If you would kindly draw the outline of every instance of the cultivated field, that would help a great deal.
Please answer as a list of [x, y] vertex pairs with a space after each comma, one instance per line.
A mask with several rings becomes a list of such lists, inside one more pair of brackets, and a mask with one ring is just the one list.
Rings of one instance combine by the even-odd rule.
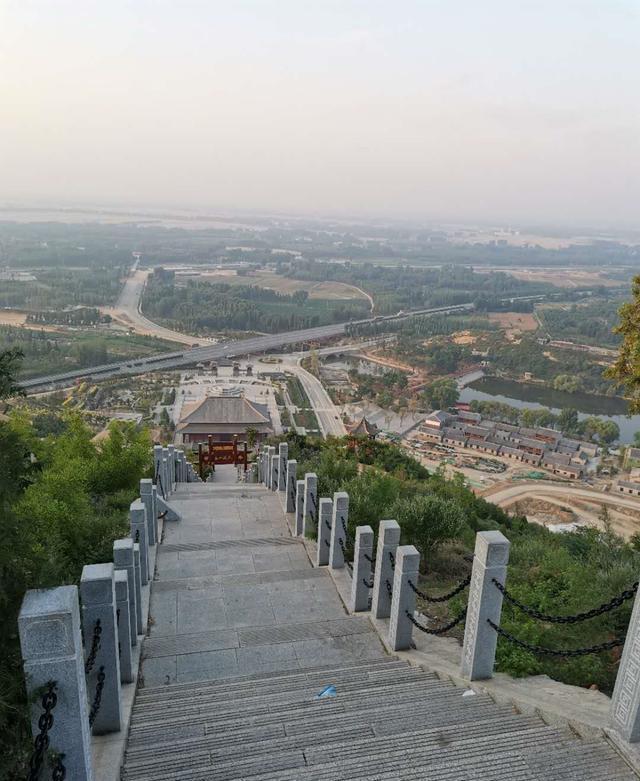
[[320, 282], [305, 281], [292, 279], [273, 273], [265, 272], [258, 272], [240, 276], [236, 275], [234, 271], [215, 270], [210, 272], [204, 272], [198, 277], [189, 278], [208, 280], [213, 282], [240, 285], [252, 285], [272, 290], [289, 295], [300, 290], [306, 290], [311, 298], [337, 300], [359, 299], [368, 300], [368, 296], [362, 291], [354, 286], [334, 281]]

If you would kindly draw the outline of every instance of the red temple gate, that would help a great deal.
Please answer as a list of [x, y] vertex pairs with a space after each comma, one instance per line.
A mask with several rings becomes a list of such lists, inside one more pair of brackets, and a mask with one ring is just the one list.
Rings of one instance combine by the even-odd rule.
[[232, 442], [214, 442], [210, 435], [207, 444], [204, 448], [200, 442], [198, 452], [200, 477], [204, 478], [203, 472], [206, 466], [210, 466], [215, 472], [215, 466], [224, 464], [243, 465], [246, 473], [248, 462], [248, 454], [246, 441], [242, 443], [242, 449], [239, 448], [237, 437], [234, 438]]

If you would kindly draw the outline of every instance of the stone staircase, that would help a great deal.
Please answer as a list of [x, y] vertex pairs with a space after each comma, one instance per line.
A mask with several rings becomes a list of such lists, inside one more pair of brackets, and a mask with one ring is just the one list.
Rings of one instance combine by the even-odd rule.
[[[127, 781], [365, 781], [417, 780], [444, 781], [631, 781], [638, 778], [604, 737], [584, 738], [569, 730], [548, 725], [536, 716], [519, 714], [512, 706], [498, 705], [487, 695], [471, 692], [386, 653], [366, 615], [348, 615], [325, 568], [312, 568], [301, 541], [291, 538], [276, 494], [259, 486], [213, 485], [183, 486], [171, 499], [182, 515], [181, 523], [166, 526], [151, 595], [151, 626], [143, 651], [142, 677], [146, 683], [137, 690], [121, 777]], [[335, 695], [318, 697], [329, 686], [335, 687]]]
[[[227, 781], [245, 779], [256, 781], [347, 781], [351, 779], [398, 779], [528, 781], [536, 780], [625, 781], [638, 778], [604, 740], [584, 740], [572, 732], [548, 726], [537, 717], [518, 714], [512, 707], [496, 705], [487, 695], [464, 696], [466, 691], [391, 656], [339, 669], [328, 667], [143, 689], [138, 692], [132, 718], [123, 776], [128, 781]], [[318, 693], [331, 684], [336, 687], [336, 697], [317, 698]]]

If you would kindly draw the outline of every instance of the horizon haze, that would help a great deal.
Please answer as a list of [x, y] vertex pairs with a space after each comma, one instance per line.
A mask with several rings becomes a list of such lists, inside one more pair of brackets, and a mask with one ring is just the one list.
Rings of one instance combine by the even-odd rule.
[[122, 203], [177, 207], [458, 221], [538, 222], [638, 227], [637, 203], [640, 198], [640, 72], [637, 42], [640, 32], [640, 8], [634, 1], [509, 3], [497, 0], [480, 5], [470, 2], [325, 2], [311, 8], [289, 0], [229, 3], [167, 2], [9, 2], [0, 3], [0, 200], [7, 202]]

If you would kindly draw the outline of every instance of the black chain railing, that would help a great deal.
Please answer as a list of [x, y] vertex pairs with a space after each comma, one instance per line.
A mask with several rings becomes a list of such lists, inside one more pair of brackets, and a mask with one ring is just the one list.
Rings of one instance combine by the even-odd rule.
[[392, 597], [393, 589], [392, 585], [388, 579], [386, 579], [385, 584], [386, 584], [386, 588], [388, 595], [390, 598]]
[[326, 527], [329, 532], [331, 532], [332, 527], [330, 523], [325, 519], [324, 522]]
[[168, 515], [168, 511], [166, 509], [165, 511], [161, 513], [157, 516], [159, 521], [163, 519]]
[[373, 588], [374, 584], [374, 580], [368, 581], [364, 578], [362, 578], [362, 583], [369, 589]]
[[137, 529], [136, 530], [134, 541], [135, 543], [139, 543], [140, 541], [140, 531], [141, 530]]
[[416, 628], [424, 633], [438, 636], [444, 634], [452, 629], [466, 618], [467, 609], [465, 608], [461, 613], [448, 623], [439, 627], [433, 629], [426, 627], [419, 623], [409, 611], [405, 610], [405, 614]]
[[91, 648], [89, 653], [85, 662], [85, 674], [89, 674], [93, 668], [99, 648], [100, 648], [101, 640], [102, 628], [100, 619], [97, 619], [94, 625], [93, 631]]
[[27, 781], [38, 781], [44, 758], [49, 746], [49, 732], [54, 724], [53, 711], [57, 703], [57, 693], [56, 695], [57, 683], [54, 681], [49, 681], [46, 686], [46, 690], [43, 694], [41, 702], [43, 708], [43, 712], [38, 719], [38, 725], [39, 731], [34, 740], [34, 749], [29, 762], [29, 773], [27, 777]]
[[440, 603], [448, 601], [466, 589], [470, 583], [471, 579], [471, 575], [470, 575], [459, 583], [453, 590], [446, 594], [438, 597], [432, 597], [417, 588], [411, 580], [408, 580], [408, 585], [415, 593], [418, 596], [424, 600], [431, 603]]
[[329, 548], [330, 548], [330, 544], [328, 540], [324, 539], [324, 544]]
[[89, 719], [89, 726], [92, 727], [99, 712], [101, 704], [102, 695], [106, 677], [104, 670], [104, 666], [101, 666], [98, 671], [96, 687], [94, 698], [89, 714], [88, 721]]
[[390, 551], [389, 552], [389, 557], [392, 569], [393, 570], [395, 570], [395, 558], [394, 554]]
[[365, 553], [364, 554], [363, 553], [364, 557], [372, 566], [375, 564], [375, 558]]
[[530, 616], [544, 622], [558, 624], [572, 624], [587, 620], [603, 614], [620, 607], [626, 601], [633, 598], [637, 592], [639, 583], [635, 582], [630, 589], [625, 590], [618, 596], [594, 609], [573, 615], [567, 616], [556, 616], [546, 614], [521, 602], [511, 595], [502, 583], [493, 577], [492, 582], [503, 595], [506, 600], [520, 610]]
[[513, 644], [536, 655], [563, 657], [567, 658], [584, 656], [610, 650], [624, 645], [625, 641], [624, 637], [585, 648], [559, 650], [551, 649], [522, 641], [497, 625], [488, 618], [487, 623], [501, 636]]

